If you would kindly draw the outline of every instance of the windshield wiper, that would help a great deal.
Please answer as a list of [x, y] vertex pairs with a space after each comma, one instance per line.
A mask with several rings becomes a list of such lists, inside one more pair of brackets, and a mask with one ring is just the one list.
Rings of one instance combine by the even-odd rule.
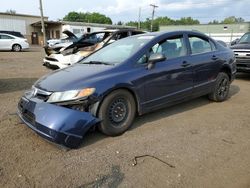
[[98, 61], [90, 61], [88, 62], [83, 62], [83, 64], [97, 64], [110, 65], [115, 65], [111, 63], [109, 63]]

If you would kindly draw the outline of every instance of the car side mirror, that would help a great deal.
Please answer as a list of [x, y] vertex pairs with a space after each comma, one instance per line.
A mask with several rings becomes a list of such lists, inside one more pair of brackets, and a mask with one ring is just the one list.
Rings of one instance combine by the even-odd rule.
[[148, 67], [147, 67], [149, 70], [153, 68], [155, 64], [156, 63], [161, 62], [166, 60], [166, 58], [164, 54], [160, 53], [153, 53], [155, 54], [151, 54], [148, 60]]

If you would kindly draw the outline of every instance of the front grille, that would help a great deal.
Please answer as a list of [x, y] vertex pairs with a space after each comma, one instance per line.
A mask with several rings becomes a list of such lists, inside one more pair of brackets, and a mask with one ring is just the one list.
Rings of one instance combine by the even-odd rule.
[[244, 68], [242, 67], [246, 68], [250, 68], [250, 64], [237, 64], [237, 67], [241, 67]]
[[36, 122], [35, 121], [35, 115], [32, 113], [26, 110], [25, 109], [22, 113], [23, 116], [25, 120], [34, 126]]
[[239, 49], [232, 50], [236, 53], [250, 53], [250, 50], [240, 49]]
[[18, 109], [22, 112], [24, 108], [24, 107], [27, 103], [27, 101], [22, 98], [21, 98], [18, 104]]
[[243, 64], [250, 64], [250, 58], [236, 58], [236, 64], [242, 63]]

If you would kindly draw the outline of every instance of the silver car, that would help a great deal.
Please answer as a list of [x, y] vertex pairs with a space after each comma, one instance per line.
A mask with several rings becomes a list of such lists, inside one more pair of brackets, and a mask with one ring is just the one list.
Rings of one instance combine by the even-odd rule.
[[23, 38], [8, 34], [2, 33], [0, 33], [0, 50], [11, 50], [17, 52], [22, 51], [24, 49], [28, 49], [29, 47], [29, 42], [28, 44], [27, 39]]

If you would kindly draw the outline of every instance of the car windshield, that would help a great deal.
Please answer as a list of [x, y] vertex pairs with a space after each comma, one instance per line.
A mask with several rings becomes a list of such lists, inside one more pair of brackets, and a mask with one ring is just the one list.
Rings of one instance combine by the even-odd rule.
[[240, 38], [239, 43], [250, 43], [250, 33], [247, 33], [245, 34]]
[[96, 33], [86, 34], [84, 35], [80, 38], [79, 38], [78, 42], [84, 43], [86, 42], [90, 43], [95, 44], [102, 41], [106, 38], [112, 34], [109, 32], [98, 32], [100, 33]]
[[118, 64], [123, 62], [137, 51], [146, 43], [151, 40], [154, 36], [137, 36], [135, 37], [131, 37], [119, 40], [115, 42], [100, 50], [86, 58], [82, 61], [80, 63], [100, 62], [102, 62], [106, 64]]

